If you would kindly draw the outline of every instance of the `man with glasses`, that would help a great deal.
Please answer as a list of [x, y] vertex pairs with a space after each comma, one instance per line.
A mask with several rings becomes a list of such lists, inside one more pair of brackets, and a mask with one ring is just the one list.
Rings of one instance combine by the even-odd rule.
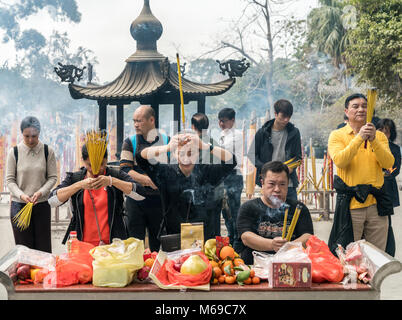
[[236, 222], [237, 216], [241, 201], [241, 195], [243, 188], [242, 161], [243, 151], [243, 136], [241, 132], [235, 129], [235, 110], [231, 108], [224, 108], [218, 113], [219, 126], [222, 130], [220, 136], [219, 142], [220, 146], [227, 150], [236, 156], [237, 161], [237, 165], [225, 179], [223, 183], [228, 206], [224, 209], [222, 211], [231, 245], [236, 249], [240, 244], [240, 239], [238, 238]]
[[[169, 142], [169, 138], [165, 135], [158, 132], [155, 127], [155, 112], [151, 106], [147, 105], [141, 105], [135, 111], [133, 115], [133, 121], [136, 134], [125, 139], [123, 143], [120, 162], [120, 168], [131, 176], [137, 182], [144, 186], [147, 191], [146, 197], [142, 200], [136, 200], [126, 197], [126, 212], [128, 220], [128, 231], [130, 237], [134, 237], [145, 241], [146, 229], [148, 229], [149, 248], [153, 251], [159, 251], [160, 246], [160, 242], [157, 237], [162, 219], [162, 209], [159, 190], [146, 173], [137, 165], [135, 156], [145, 148], [155, 145], [165, 145]], [[161, 161], [167, 163], [167, 157]]]
[[253, 258], [252, 251], [259, 251], [274, 254], [288, 241], [282, 237], [284, 222], [285, 210], [288, 209], [286, 224], [288, 230], [294, 214], [297, 204], [302, 207], [299, 217], [292, 236], [290, 240], [300, 242], [304, 245], [313, 233], [313, 225], [308, 208], [302, 203], [287, 197], [289, 178], [290, 176], [288, 167], [279, 161], [272, 161], [263, 165], [261, 169], [261, 197], [246, 201], [240, 208], [237, 220], [238, 232], [243, 245], [241, 250], [239, 250], [240, 255], [246, 264], [253, 264]]

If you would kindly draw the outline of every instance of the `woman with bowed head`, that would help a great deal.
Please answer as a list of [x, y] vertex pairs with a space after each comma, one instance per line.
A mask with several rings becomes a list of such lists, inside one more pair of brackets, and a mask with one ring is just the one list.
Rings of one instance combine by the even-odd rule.
[[93, 172], [87, 147], [84, 143], [81, 151], [84, 165], [79, 171], [73, 172], [67, 172], [66, 177], [51, 193], [48, 201], [53, 208], [61, 205], [71, 198], [72, 210], [72, 218], [62, 243], [67, 241], [70, 231], [76, 231], [79, 240], [93, 244], [95, 246], [111, 243], [113, 238], [118, 238], [123, 240], [128, 238], [126, 224], [124, 218], [124, 194], [136, 200], [142, 200], [145, 193], [144, 187], [138, 184], [126, 173], [117, 169], [107, 166], [107, 150], [105, 153], [100, 167], [99, 174], [95, 175]]
[[[41, 128], [39, 120], [36, 117], [28, 116], [21, 121], [20, 127], [23, 139], [18, 145], [10, 149], [7, 157], [6, 180], [6, 184], [10, 192], [11, 198], [11, 203], [10, 214], [15, 242], [18, 245], [24, 245], [32, 249], [48, 252], [51, 252], [51, 209], [47, 201], [50, 191], [57, 181], [57, 165], [54, 150], [47, 145], [42, 143], [39, 139]], [[30, 222], [26, 229], [21, 230], [13, 219], [28, 202], [33, 204]]]

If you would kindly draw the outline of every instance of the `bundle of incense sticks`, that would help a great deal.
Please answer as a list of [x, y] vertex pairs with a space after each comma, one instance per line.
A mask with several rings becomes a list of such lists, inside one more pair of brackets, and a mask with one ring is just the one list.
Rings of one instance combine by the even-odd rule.
[[13, 221], [21, 231], [25, 230], [29, 227], [31, 218], [33, 203], [29, 202], [13, 217]]
[[107, 133], [103, 131], [97, 130], [91, 130], [86, 133], [85, 143], [87, 147], [89, 158], [91, 165], [93, 175], [98, 175], [101, 167], [108, 144], [108, 140]]
[[[372, 88], [368, 90], [367, 97], [367, 110], [366, 121], [367, 123], [371, 122], [373, 117], [374, 111], [374, 107], [376, 102], [377, 94], [377, 90], [376, 88]], [[365, 142], [364, 148], [367, 148], [367, 139]]]
[[[286, 239], [288, 241], [290, 241], [292, 237], [294, 231], [300, 214], [302, 207], [300, 204], [298, 204], [293, 215], [291, 223], [288, 230], [287, 236], [285, 238], [284, 235], [285, 234], [283, 231], [282, 237]], [[285, 219], [287, 220], [287, 211], [285, 211]], [[285, 224], [288, 221], [284, 221], [284, 229], [285, 227], [286, 229]]]
[[288, 160], [283, 163], [288, 166], [289, 169], [293, 169], [298, 167], [301, 163], [301, 160], [299, 160], [295, 161], [295, 157], [293, 158]]

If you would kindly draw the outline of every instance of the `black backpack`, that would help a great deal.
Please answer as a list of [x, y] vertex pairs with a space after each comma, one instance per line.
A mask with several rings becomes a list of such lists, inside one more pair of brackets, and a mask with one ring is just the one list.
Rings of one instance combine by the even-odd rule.
[[[44, 144], [44, 151], [46, 163], [47, 163], [48, 157], [48, 153], [49, 153], [48, 149], [48, 145], [46, 144]], [[16, 166], [18, 162], [18, 147], [16, 146], [13, 147], [15, 159], [16, 161]]]

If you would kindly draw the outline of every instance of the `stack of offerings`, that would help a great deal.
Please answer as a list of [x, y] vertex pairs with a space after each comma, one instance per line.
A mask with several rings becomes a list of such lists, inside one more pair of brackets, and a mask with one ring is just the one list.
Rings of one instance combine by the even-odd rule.
[[203, 223], [181, 223], [180, 246], [180, 250], [169, 252], [160, 251], [158, 254], [150, 272], [149, 276], [157, 286], [163, 289], [182, 289], [189, 288], [201, 290], [210, 290], [209, 284], [212, 273], [212, 268], [206, 256], [203, 252], [204, 241], [203, 236]]

